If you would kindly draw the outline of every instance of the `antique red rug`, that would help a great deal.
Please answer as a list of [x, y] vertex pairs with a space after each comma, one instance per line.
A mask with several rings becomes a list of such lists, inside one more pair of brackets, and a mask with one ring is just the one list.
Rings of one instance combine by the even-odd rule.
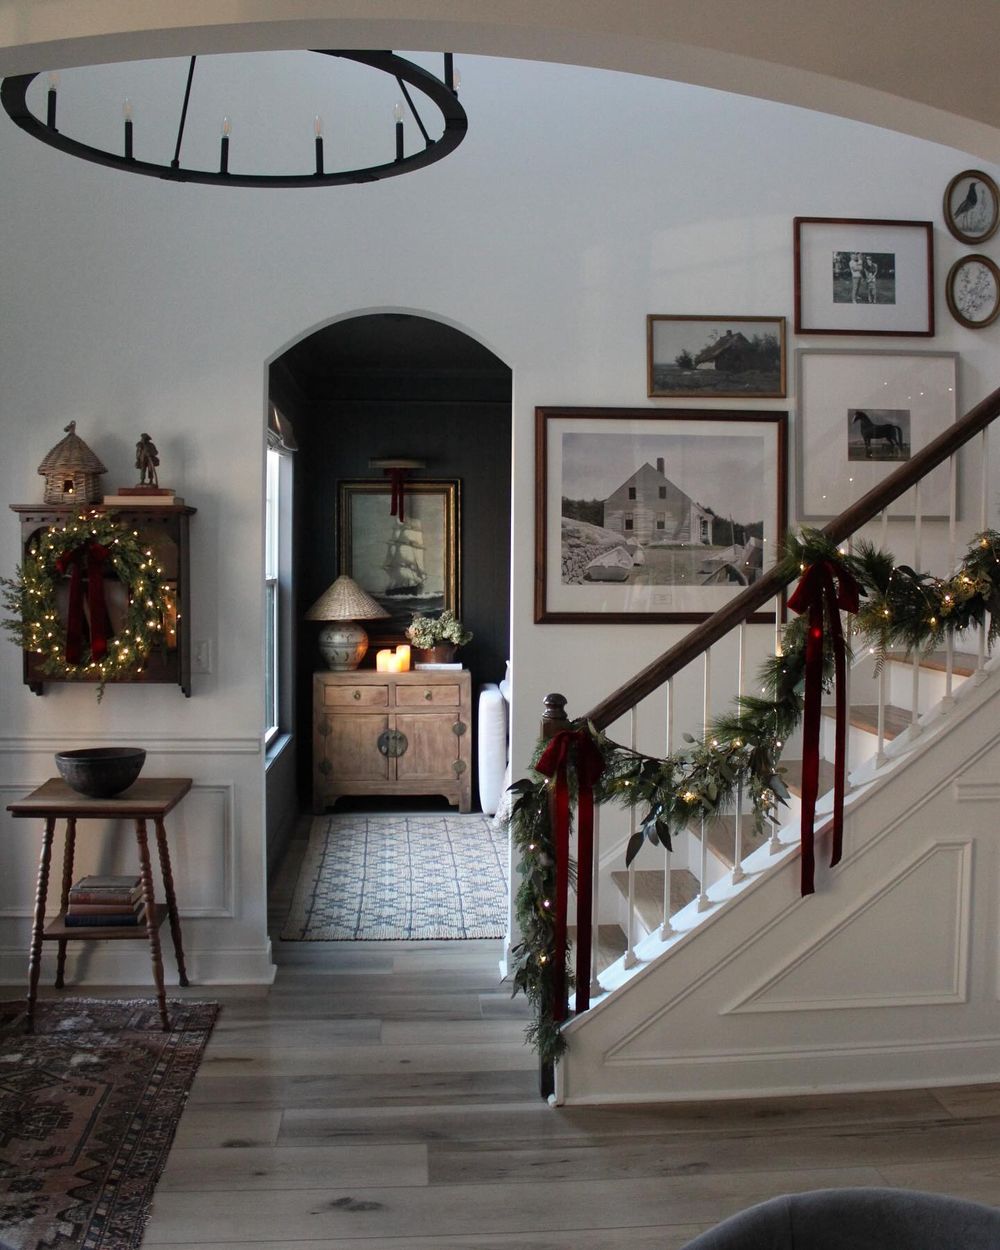
[[189, 1090], [218, 1011], [218, 1003], [170, 1001], [170, 1031], [161, 1030], [156, 1000], [126, 1001], [64, 998], [37, 1003], [34, 1034], [25, 1033], [24, 1001], [0, 1003], [0, 1249], [5, 1250], [133, 1250], [141, 1244], [155, 1186], [164, 1165]]

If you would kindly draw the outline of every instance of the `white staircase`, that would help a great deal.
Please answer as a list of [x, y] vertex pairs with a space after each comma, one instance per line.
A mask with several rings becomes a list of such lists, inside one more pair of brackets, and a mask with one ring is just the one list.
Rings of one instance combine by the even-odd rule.
[[[881, 681], [866, 656], [851, 671], [849, 774], [842, 863], [830, 870], [828, 837], [818, 837], [816, 894], [800, 899], [797, 806], [793, 799], [788, 822], [768, 840], [747, 844], [750, 821], [745, 818], [742, 876], [734, 870], [732, 817], [708, 830], [707, 908], [690, 895], [700, 890], [694, 854], [671, 907], [670, 932], [663, 936], [663, 870], [649, 867], [634, 871], [634, 962], [623, 956], [598, 971], [601, 991], [586, 1011], [564, 1026], [569, 1049], [556, 1069], [556, 1099], [568, 1103], [662, 1100], [997, 1080], [1000, 1070], [1000, 684], [998, 663], [956, 655], [948, 695], [943, 657], [926, 657], [914, 684], [912, 661], [893, 656]], [[610, 879], [627, 897], [629, 873], [617, 871]], [[832, 721], [823, 735], [824, 755], [832, 755]], [[786, 764], [790, 789], [798, 789], [795, 761]], [[817, 831], [829, 809], [829, 796], [818, 803]], [[919, 720], [908, 709], [916, 683]], [[879, 688], [885, 709], [879, 733]]]

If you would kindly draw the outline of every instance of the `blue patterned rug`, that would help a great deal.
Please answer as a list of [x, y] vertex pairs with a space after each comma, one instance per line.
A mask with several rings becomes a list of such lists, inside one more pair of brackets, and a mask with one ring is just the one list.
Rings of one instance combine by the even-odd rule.
[[283, 940], [429, 940], [503, 937], [507, 927], [507, 835], [494, 829], [491, 818], [482, 814], [344, 814], [317, 817], [313, 822], [292, 905], [281, 936]]

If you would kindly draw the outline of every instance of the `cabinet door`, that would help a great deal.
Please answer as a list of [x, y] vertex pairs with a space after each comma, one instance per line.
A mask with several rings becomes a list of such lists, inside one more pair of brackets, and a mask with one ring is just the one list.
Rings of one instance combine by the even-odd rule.
[[408, 748], [396, 761], [396, 777], [400, 783], [410, 780], [444, 779], [453, 782], [458, 778], [453, 766], [459, 758], [460, 736], [454, 728], [460, 721], [457, 708], [444, 714], [396, 713], [396, 726], [408, 739]]
[[316, 749], [320, 757], [319, 769], [328, 782], [336, 782], [339, 786], [346, 782], [368, 782], [385, 781], [389, 775], [389, 760], [378, 750], [378, 738], [387, 729], [388, 721], [385, 714], [319, 715]]

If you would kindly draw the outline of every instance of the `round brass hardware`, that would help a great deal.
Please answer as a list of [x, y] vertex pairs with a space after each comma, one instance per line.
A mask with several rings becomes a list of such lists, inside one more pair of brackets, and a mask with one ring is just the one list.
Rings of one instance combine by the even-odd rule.
[[452, 766], [454, 772], [458, 777], [465, 771], [466, 767], [465, 761], [459, 760], [453, 763]]
[[425, 701], [431, 701], [433, 697], [433, 694], [431, 690], [425, 690], [424, 697]]
[[353, 697], [357, 702], [362, 698], [360, 690], [355, 690], [353, 693]]
[[452, 726], [452, 732], [457, 736], [462, 736], [466, 731], [467, 727], [462, 721], [456, 721]]
[[408, 747], [408, 740], [403, 732], [396, 730], [385, 730], [378, 736], [377, 745], [379, 752], [389, 758], [398, 758], [404, 754]]

